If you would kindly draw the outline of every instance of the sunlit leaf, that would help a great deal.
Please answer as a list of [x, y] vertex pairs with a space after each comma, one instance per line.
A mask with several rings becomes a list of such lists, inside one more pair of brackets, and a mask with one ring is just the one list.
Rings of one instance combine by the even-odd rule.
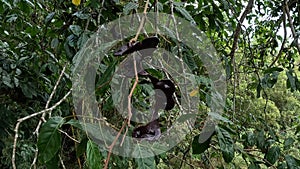
[[81, 1], [82, 0], [72, 0], [72, 3], [77, 6], [80, 5]]
[[197, 91], [200, 89], [195, 89], [188, 94], [192, 97], [196, 96], [199, 92]]

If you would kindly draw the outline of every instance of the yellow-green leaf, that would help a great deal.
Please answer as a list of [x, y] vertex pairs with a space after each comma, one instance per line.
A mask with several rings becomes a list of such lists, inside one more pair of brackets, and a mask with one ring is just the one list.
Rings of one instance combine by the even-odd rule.
[[72, 0], [72, 3], [77, 6], [80, 5], [81, 1], [82, 0]]
[[198, 93], [198, 89], [195, 89], [188, 94], [192, 97], [193, 97], [197, 95]]

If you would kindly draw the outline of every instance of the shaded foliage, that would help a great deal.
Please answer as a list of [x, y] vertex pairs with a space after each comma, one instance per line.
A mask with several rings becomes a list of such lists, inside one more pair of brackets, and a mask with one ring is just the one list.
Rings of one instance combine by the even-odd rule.
[[[205, 104], [199, 106], [199, 111], [205, 112], [198, 116], [194, 130], [179, 144], [170, 151], [154, 157], [142, 159], [132, 159], [112, 155], [109, 164], [112, 168], [166, 168], [170, 166], [174, 168], [196, 167], [207, 168], [262, 168], [272, 166], [278, 168], [299, 168], [300, 164], [299, 138], [300, 132], [300, 104], [299, 61], [300, 3], [296, 0], [285, 1], [273, 0], [257, 0], [243, 23], [238, 39], [238, 47], [231, 58], [234, 34], [239, 22], [239, 16], [243, 12], [246, 1], [218, 0], [200, 0], [196, 2], [188, 0], [174, 2], [174, 15], [182, 17], [194, 24], [210, 38], [221, 59], [227, 74], [228, 91], [225, 112], [214, 134], [208, 141], [199, 143], [199, 135], [209, 107]], [[125, 1], [109, 0], [105, 1], [87, 0], [76, 6], [69, 0], [37, 1], [25, 0], [1, 0], [0, 5], [0, 140], [0, 168], [11, 168], [14, 128], [18, 119], [44, 109], [61, 71], [65, 65], [68, 65], [63, 77], [58, 86], [50, 106], [60, 100], [71, 88], [71, 68], [73, 56], [81, 49], [92, 33], [97, 31], [98, 27], [122, 16], [143, 11], [144, 1]], [[18, 168], [29, 168], [35, 156], [35, 149], [39, 148], [38, 167], [59, 168], [62, 160], [66, 168], [96, 168], [103, 164], [108, 153], [97, 146], [85, 132], [74, 116], [73, 100], [69, 98], [51, 112], [51, 117], [48, 113], [39, 132], [39, 138], [32, 134], [36, 129], [40, 116], [35, 117], [22, 123], [19, 132], [19, 140], [16, 146], [16, 163]], [[100, 63], [95, 85], [101, 87], [96, 89], [97, 99], [108, 122], [119, 128], [123, 119], [115, 112], [109, 86], [106, 82], [110, 81], [116, 66], [122, 61], [110, 55]], [[178, 47], [182, 52], [182, 59], [202, 83], [199, 93], [201, 101], [206, 102], [209, 97], [209, 89], [207, 73], [200, 58], [182, 44], [177, 46], [173, 41], [163, 46], [170, 51], [177, 51]], [[141, 102], [151, 96], [150, 84], [139, 85], [134, 93], [136, 106], [145, 109], [148, 105]], [[149, 11], [171, 13], [171, 1], [162, 0], [158, 2], [150, 0]], [[165, 125], [169, 124], [169, 116], [165, 114], [161, 116]], [[165, 77], [165, 73], [153, 72], [159, 78]], [[78, 143], [68, 137], [65, 133], [79, 141]], [[166, 37], [171, 41], [173, 37]]]

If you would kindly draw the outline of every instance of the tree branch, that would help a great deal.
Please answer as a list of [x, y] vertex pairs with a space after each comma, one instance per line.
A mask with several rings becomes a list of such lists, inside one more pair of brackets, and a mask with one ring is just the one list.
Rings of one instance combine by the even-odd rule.
[[[131, 108], [131, 98], [136, 87], [138, 83], [138, 75], [137, 71], [136, 62], [135, 56], [133, 56], [134, 65], [135, 77], [135, 81], [133, 86], [131, 90], [129, 95], [128, 96], [128, 117], [124, 122], [121, 129], [120, 130], [110, 146], [109, 147], [108, 146], [109, 150], [107, 157], [105, 161], [105, 164], [104, 169], [107, 169], [108, 167], [108, 165], [112, 151], [112, 150], [121, 134], [121, 133], [124, 129], [126, 125], [130, 126], [130, 120], [132, 115]], [[124, 138], [123, 138], [122, 142], [123, 142]], [[124, 136], [125, 138], [125, 135]]]
[[293, 23], [292, 19], [290, 15], [289, 7], [286, 1], [285, 3], [285, 7], [286, 13], [289, 23], [292, 33], [294, 39], [295, 45], [297, 49], [299, 54], [300, 54], [300, 47], [298, 41], [297, 36]]
[[285, 3], [283, 6], [283, 10], [282, 8], [283, 12], [282, 16], [283, 18], [283, 23], [284, 33], [284, 37], [283, 41], [281, 45], [281, 47], [275, 59], [269, 66], [270, 67], [272, 67], [278, 60], [282, 54], [284, 47], [284, 46], [286, 42], [287, 35], [286, 24], [286, 12]]
[[249, 0], [247, 5], [245, 9], [238, 22], [238, 24], [236, 30], [235, 30], [233, 38], [234, 38], [232, 47], [231, 52], [229, 55], [232, 59], [234, 56], [235, 52], [237, 48], [238, 40], [239, 34], [240, 36], [241, 28], [242, 24], [245, 19], [248, 13], [249, 14], [251, 12], [253, 5], [254, 0]]
[[32, 114], [25, 117], [21, 118], [16, 121], [18, 121], [14, 130], [15, 132], [14, 142], [13, 146], [12, 163], [13, 169], [17, 169], [16, 168], [15, 160], [16, 150], [18, 135], [19, 127], [22, 122], [27, 120], [36, 116], [53, 110], [63, 102], [71, 93], [72, 89], [70, 89], [70, 91], [60, 100], [51, 107], [38, 112]]

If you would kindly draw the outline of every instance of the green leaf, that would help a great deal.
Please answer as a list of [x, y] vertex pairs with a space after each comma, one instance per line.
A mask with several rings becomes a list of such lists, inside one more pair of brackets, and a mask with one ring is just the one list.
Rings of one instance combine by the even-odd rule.
[[86, 152], [87, 159], [86, 160], [89, 167], [89, 169], [97, 169], [102, 168], [102, 157], [99, 150], [98, 146], [93, 142], [90, 139], [87, 143], [87, 147]]
[[248, 133], [246, 139], [246, 141], [247, 145], [251, 147], [255, 145], [256, 141], [255, 135], [251, 132], [252, 133]]
[[263, 72], [267, 73], [280, 72], [284, 70], [283, 68], [275, 67], [271, 67], [273, 68], [269, 68]]
[[286, 150], [290, 148], [293, 144], [295, 141], [293, 138], [289, 137], [285, 139], [284, 144], [284, 150]]
[[117, 63], [117, 61], [112, 62], [109, 66], [101, 76], [101, 77], [97, 83], [95, 87], [96, 87], [96, 94], [102, 95], [106, 91], [109, 86], [109, 85], [108, 81], [109, 82], [112, 76], [115, 71], [115, 67]]
[[131, 10], [136, 9], [138, 8], [138, 4], [136, 3], [130, 2], [126, 4], [123, 9], [123, 12], [126, 16]]
[[52, 49], [56, 49], [58, 46], [59, 42], [58, 38], [53, 38], [55, 39], [52, 39], [51, 43], [51, 47]]
[[261, 132], [257, 133], [256, 138], [257, 143], [257, 147], [260, 149], [264, 149], [265, 147], [266, 142], [265, 141], [264, 131], [259, 131]]
[[200, 143], [199, 144], [199, 139], [200, 135], [198, 135], [195, 137], [194, 138], [192, 145], [192, 150], [193, 154], [200, 154], [202, 153], [209, 148], [210, 140], [211, 142], [211, 137], [204, 142]]
[[300, 132], [300, 123], [296, 128], [295, 135]]
[[194, 19], [193, 18], [186, 9], [179, 6], [175, 6], [175, 10], [178, 10], [176, 11], [181, 12], [179, 13], [185, 17], [185, 19], [186, 19], [194, 24], [196, 23]]
[[194, 58], [193, 58], [191, 53], [186, 53], [188, 54], [184, 54], [183, 57], [184, 62], [185, 62], [192, 71], [196, 70], [198, 67], [195, 62]]
[[72, 44], [74, 45], [75, 37], [74, 35], [70, 35], [67, 39], [67, 40], [64, 45], [64, 48], [68, 58], [72, 58], [75, 52], [71, 49], [73, 48], [69, 48], [71, 47], [69, 46], [74, 47], [74, 46], [69, 45]]
[[135, 160], [137, 163], [139, 169], [151, 169], [156, 168], [155, 161], [154, 157], [149, 157], [147, 158], [136, 158]]
[[256, 97], [259, 98], [261, 95], [261, 91], [262, 87], [260, 83], [258, 84], [257, 85], [256, 89], [257, 93]]
[[12, 14], [7, 16], [8, 19], [6, 21], [9, 23], [15, 22], [18, 18], [18, 15], [16, 14]]
[[82, 126], [78, 120], [72, 119], [68, 121], [64, 124], [69, 124], [81, 130], [83, 130]]
[[84, 20], [89, 18], [90, 16], [90, 14], [86, 14], [81, 12], [83, 11], [79, 11], [73, 14], [73, 15], [79, 18], [80, 19]]
[[229, 133], [225, 130], [216, 126], [217, 136], [219, 143], [219, 145], [223, 155], [223, 158], [227, 163], [231, 162], [234, 157], [234, 152], [233, 141]]
[[175, 33], [172, 29], [170, 29], [167, 27], [163, 25], [162, 28], [164, 29], [162, 30], [166, 35], [175, 40], [176, 38], [177, 40]]
[[89, 34], [85, 32], [81, 34], [77, 42], [77, 45], [79, 48], [80, 49], [84, 46], [86, 42], [89, 38]]
[[260, 168], [259, 164], [255, 163], [252, 163], [249, 165], [249, 169], [260, 169]]
[[45, 19], [45, 24], [49, 23], [53, 18], [55, 14], [55, 12], [52, 12], [48, 14]]
[[70, 25], [69, 28], [74, 35], [79, 36], [80, 36], [80, 35], [82, 31], [81, 27], [78, 25]]
[[73, 47], [75, 47], [77, 40], [76, 36], [73, 34], [71, 34], [71, 35], [67, 37], [66, 43], [70, 46]]
[[280, 68], [275, 68], [277, 67], [273, 68], [272, 68], [265, 71], [265, 74], [262, 80], [261, 79], [262, 87], [267, 88], [265, 87], [271, 88], [276, 84], [280, 71], [282, 71], [282, 69]]
[[0, 0], [10, 8], [8, 9], [12, 9], [12, 7], [10, 3], [5, 0]]
[[228, 123], [233, 124], [232, 121], [231, 121], [228, 119], [224, 117], [217, 113], [213, 112], [210, 112], [207, 114], [215, 119]]
[[287, 82], [287, 86], [289, 89], [290, 87], [292, 91], [295, 91], [296, 89], [296, 85], [297, 77], [293, 76], [293, 70], [290, 70], [286, 72], [287, 77], [288, 77]]
[[82, 155], [86, 152], [88, 139], [89, 138], [85, 137], [81, 139], [79, 144], [77, 144], [76, 151], [76, 157], [80, 157]]
[[14, 83], [16, 87], [19, 87], [19, 79], [16, 77], [14, 77]]
[[181, 123], [188, 121], [186, 120], [195, 119], [197, 115], [198, 114], [185, 114], [181, 115], [177, 120], [180, 124]]
[[270, 148], [266, 155], [266, 159], [272, 164], [273, 164], [277, 161], [280, 156], [280, 148], [278, 146], [274, 146]]
[[2, 80], [4, 84], [10, 88], [13, 88], [13, 85], [11, 81], [11, 77], [7, 74], [7, 75], [2, 76]]
[[134, 156], [139, 157], [141, 158], [136, 158], [135, 161], [137, 162], [138, 166], [138, 168], [149, 169], [155, 168], [155, 164], [154, 155], [150, 148], [148, 147], [142, 146], [144, 145], [137, 144], [135, 147], [133, 152]]
[[285, 158], [288, 168], [289, 169], [300, 169], [300, 160], [295, 158], [294, 157], [290, 155], [286, 155]]
[[61, 117], [52, 117], [45, 123], [43, 125], [40, 131], [39, 137], [38, 138], [38, 142], [37, 144], [39, 152], [39, 159], [42, 163], [46, 163], [52, 159], [58, 151], [60, 149], [61, 141], [61, 136], [58, 130], [64, 122], [64, 119]]
[[37, 93], [35, 88], [33, 84], [29, 82], [30, 83], [25, 84], [27, 83], [21, 83], [20, 86], [23, 93], [26, 97], [31, 98], [34, 96], [37, 96]]
[[57, 152], [54, 157], [44, 165], [48, 168], [46, 169], [58, 169], [59, 167], [59, 157]]
[[279, 163], [277, 167], [277, 169], [286, 169], [287, 168], [287, 164], [284, 162], [280, 163]]

